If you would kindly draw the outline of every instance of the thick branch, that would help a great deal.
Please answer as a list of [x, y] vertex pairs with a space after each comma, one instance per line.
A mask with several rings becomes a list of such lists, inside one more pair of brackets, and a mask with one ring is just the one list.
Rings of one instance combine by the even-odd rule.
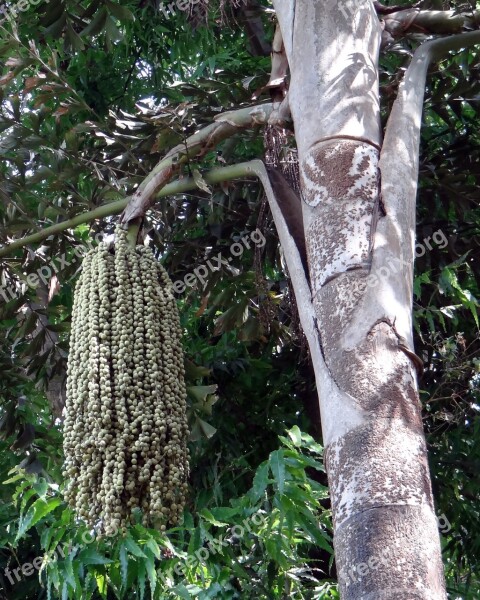
[[303, 264], [306, 273], [308, 273], [307, 253], [306, 249], [301, 200], [283, 176], [281, 172], [272, 168], [267, 168], [270, 183], [274, 192], [276, 201], [281, 210], [289, 231], [295, 242]]
[[[295, 294], [301, 325], [307, 339], [314, 368], [318, 394], [322, 401], [320, 405], [322, 416], [322, 427], [325, 446], [332, 442], [346, 429], [359, 425], [363, 419], [357, 410], [353, 398], [339, 388], [331, 377], [323, 355], [320, 334], [317, 323], [317, 318], [312, 300], [312, 292], [303, 266], [301, 253], [292, 234], [288, 223], [277, 196], [264, 163], [259, 160], [248, 162], [250, 171], [257, 175], [263, 185], [271, 210]], [[332, 410], [336, 410], [336, 418], [334, 422], [326, 417]], [[338, 414], [338, 406], [342, 406], [342, 414]]]
[[253, 56], [268, 56], [271, 50], [270, 45], [266, 39], [266, 35], [261, 16], [262, 7], [259, 4], [257, 0], [250, 0], [241, 10], [244, 17], [245, 29], [247, 34], [248, 44], [248, 49]]
[[[386, 216], [380, 219], [375, 236], [375, 244], [371, 274], [378, 274], [387, 268], [390, 276], [381, 280], [381, 284], [376, 290], [372, 289], [370, 302], [383, 302], [385, 315], [395, 315], [395, 327], [399, 336], [407, 340], [409, 349], [413, 350], [411, 314], [416, 202], [419, 161], [420, 131], [427, 69], [432, 60], [437, 60], [451, 50], [457, 50], [480, 42], [480, 31], [427, 41], [416, 50], [402, 82], [388, 120], [379, 163], [381, 174], [381, 194]], [[362, 324], [354, 320], [349, 331], [353, 340], [364, 334]], [[401, 309], [394, 311], [394, 297]]]
[[[240, 130], [259, 125], [266, 124], [273, 110], [273, 105], [268, 103], [220, 114], [213, 123], [188, 138], [185, 143], [175, 147], [162, 159], [140, 185], [132, 197], [117, 201], [79, 215], [67, 221], [59, 223], [0, 248], [0, 258], [19, 248], [31, 243], [37, 243], [52, 235], [93, 220], [124, 212], [120, 220], [124, 223], [130, 223], [143, 217], [156, 198], [191, 190], [198, 187], [192, 179], [185, 179], [174, 183], [166, 188], [164, 193], [155, 196], [180, 169], [181, 165], [194, 157], [201, 157], [222, 141], [232, 136]], [[212, 183], [239, 177], [243, 174], [228, 176], [229, 169], [235, 170], [238, 165], [221, 169], [215, 169], [211, 171]], [[216, 175], [226, 178], [215, 180]]]
[[[51, 236], [73, 228], [84, 223], [111, 216], [121, 213], [126, 207], [128, 202], [128, 198], [124, 199], [101, 206], [91, 211], [82, 213], [68, 220], [53, 225], [26, 237], [14, 241], [0, 248], [0, 258], [4, 257], [10, 254], [15, 250], [30, 244], [34, 244], [39, 243]], [[203, 176], [204, 180], [210, 184], [214, 184], [251, 175], [249, 167], [250, 163], [248, 162], [221, 168], [213, 169]], [[193, 190], [198, 189], [198, 185], [193, 178], [185, 178], [168, 184], [164, 187], [156, 194], [156, 198], [164, 197], [178, 194]]]
[[295, 21], [295, 1], [289, 0], [277, 0], [274, 5], [278, 21], [281, 28], [283, 39], [287, 57], [291, 57], [293, 50], [294, 25]]
[[385, 15], [386, 14], [390, 14], [398, 11], [407, 10], [411, 8], [415, 8], [412, 6], [403, 6], [399, 5], [391, 6], [385, 6], [379, 2], [374, 0], [373, 4], [377, 14]]
[[272, 46], [271, 63], [271, 71], [270, 78], [267, 84], [255, 92], [253, 98], [258, 98], [266, 89], [270, 90], [271, 98], [273, 102], [282, 102], [285, 97], [287, 89], [287, 85], [288, 61], [286, 55], [280, 26], [277, 24]]
[[316, 367], [326, 369], [321, 352], [321, 346], [318, 331], [315, 326], [316, 318], [313, 306], [310, 287], [306, 275], [300, 250], [288, 224], [277, 197], [277, 191], [273, 186], [264, 163], [260, 160], [255, 160], [248, 163], [248, 169], [259, 178], [264, 188], [272, 213], [294, 291], [298, 308], [301, 324], [308, 341], [313, 363]]
[[[411, 175], [416, 182], [418, 175], [418, 162], [420, 138], [421, 119], [423, 108], [425, 85], [428, 66], [434, 60], [438, 60], [450, 51], [457, 50], [480, 43], [480, 30], [449, 37], [432, 40], [424, 43], [416, 51], [399, 88], [398, 95], [394, 103], [386, 126], [385, 137], [381, 153], [382, 191], [385, 185], [394, 186], [397, 191], [408, 182], [398, 176], [399, 159], [403, 160], [408, 166], [415, 165], [415, 170]], [[398, 156], [398, 144], [399, 140], [404, 144], [404, 151], [402, 157]]]
[[385, 15], [383, 19], [385, 30], [393, 39], [397, 39], [408, 33], [443, 34], [452, 34], [473, 29], [477, 29], [480, 21], [480, 11], [463, 12], [459, 13], [453, 10], [444, 11], [428, 10], [411, 9], [400, 11]]
[[242, 130], [257, 125], [266, 124], [273, 109], [273, 104], [264, 104], [253, 107], [247, 107], [236, 111], [220, 114], [214, 123], [208, 126], [191, 136], [183, 143], [172, 149], [156, 166], [140, 185], [129, 201], [121, 217], [120, 222], [129, 223], [143, 217], [154, 201], [155, 193], [159, 190], [175, 175], [180, 171], [182, 165], [190, 159], [203, 156], [214, 148], [221, 142]]

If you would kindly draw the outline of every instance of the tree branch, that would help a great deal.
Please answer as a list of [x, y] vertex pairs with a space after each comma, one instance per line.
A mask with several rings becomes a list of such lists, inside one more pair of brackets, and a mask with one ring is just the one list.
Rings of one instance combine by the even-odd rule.
[[[480, 31], [474, 31], [445, 38], [441, 38], [425, 42], [415, 52], [401, 84], [386, 125], [385, 136], [381, 152], [382, 189], [388, 185], [394, 186], [397, 191], [405, 184], [405, 180], [398, 177], [399, 161], [409, 165], [415, 164], [415, 170], [412, 174], [416, 180], [418, 176], [418, 163], [421, 122], [423, 107], [425, 86], [428, 67], [433, 60], [439, 60], [449, 51], [461, 49], [475, 44], [480, 43]], [[403, 150], [399, 156], [399, 139], [403, 144]]]
[[[222, 141], [232, 136], [240, 130], [267, 123], [273, 111], [273, 104], [266, 103], [261, 105], [247, 107], [234, 111], [223, 113], [216, 118], [215, 122], [189, 137], [186, 142], [175, 147], [163, 158], [142, 182], [132, 197], [108, 204], [52, 226], [0, 248], [0, 258], [19, 248], [31, 243], [37, 243], [52, 235], [86, 222], [123, 212], [120, 222], [129, 224], [142, 218], [153, 203], [156, 197], [162, 197], [197, 188], [193, 179], [185, 179], [174, 183], [166, 188], [166, 192], [156, 196], [157, 192], [162, 189], [173, 176], [179, 172], [182, 165], [192, 158], [201, 157]], [[243, 175], [227, 176], [229, 169], [235, 169], [239, 165], [211, 171], [212, 183], [229, 180]], [[224, 173], [225, 179], [214, 180], [219, 172]], [[187, 181], [189, 186], [184, 187]]]
[[154, 201], [155, 193], [160, 189], [175, 175], [180, 172], [181, 166], [194, 157], [201, 157], [211, 150], [222, 141], [245, 129], [262, 124], [266, 124], [273, 110], [273, 105], [269, 103], [225, 113], [218, 116], [213, 123], [191, 136], [183, 143], [172, 149], [156, 166], [140, 185], [129, 201], [120, 219], [121, 223], [127, 224], [138, 219], [143, 218]]
[[[384, 140], [380, 155], [381, 193], [385, 214], [379, 219], [375, 238], [371, 275], [379, 275], [387, 268], [390, 277], [381, 279], [379, 285], [371, 295], [369, 302], [381, 302], [386, 315], [395, 315], [397, 334], [407, 340], [409, 348], [413, 349], [411, 313], [414, 249], [415, 241], [416, 199], [418, 182], [420, 137], [425, 85], [428, 67], [431, 61], [439, 59], [450, 51], [460, 49], [480, 42], [480, 30], [450, 37], [437, 39], [426, 42], [417, 49], [405, 74], [387, 122]], [[362, 335], [362, 324], [354, 322], [351, 329], [351, 336]], [[396, 312], [392, 309], [394, 304], [393, 298], [399, 308]], [[388, 267], [393, 264], [394, 270]]]
[[276, 204], [279, 206], [289, 231], [295, 242], [306, 274], [308, 274], [308, 267], [306, 246], [301, 201], [300, 199], [284, 177], [281, 172], [275, 169], [266, 167], [272, 189], [275, 195]]
[[[248, 167], [260, 180], [263, 185], [269, 203], [295, 295], [300, 321], [307, 340], [314, 369], [318, 396], [323, 400], [320, 404], [321, 418], [325, 445], [338, 436], [338, 424], [344, 427], [347, 422], [350, 426], [360, 425], [361, 421], [353, 398], [339, 388], [331, 376], [323, 355], [321, 339], [311, 293], [311, 289], [304, 270], [301, 255], [295, 239], [292, 235], [285, 215], [280, 205], [265, 165], [261, 160], [255, 160], [248, 163]], [[332, 412], [333, 406], [338, 411], [338, 406], [342, 406], [342, 414], [338, 416], [334, 426], [331, 419], [326, 418], [326, 413]]]
[[[51, 236], [85, 223], [122, 213], [128, 203], [128, 197], [118, 201], [106, 204], [90, 211], [82, 213], [68, 220], [57, 223], [33, 234], [14, 241], [0, 248], [0, 258], [7, 256], [15, 250], [30, 244], [39, 243]], [[204, 180], [210, 185], [251, 175], [250, 163], [246, 162], [220, 168], [213, 169], [203, 176]], [[156, 199], [198, 189], [197, 184], [193, 178], [185, 178], [171, 183], [163, 187], [156, 195]]]
[[275, 191], [264, 163], [260, 160], [254, 160], [248, 163], [248, 169], [259, 178], [264, 188], [274, 220], [276, 228], [294, 290], [302, 328], [307, 338], [313, 363], [318, 367], [318, 372], [327, 369], [321, 351], [321, 344], [318, 330], [315, 325], [316, 321], [310, 286], [307, 279], [300, 250], [294, 237], [291, 232], [287, 221], [278, 201]]
[[480, 20], [480, 11], [465, 12], [459, 13], [453, 10], [444, 11], [430, 10], [408, 9], [385, 15], [383, 21], [385, 30], [393, 39], [397, 39], [409, 32], [419, 32], [427, 34], [452, 34], [478, 28]]
[[247, 47], [253, 56], [269, 56], [271, 49], [270, 45], [266, 39], [266, 35], [261, 16], [262, 7], [260, 5], [257, 0], [250, 0], [245, 6], [241, 8], [239, 12], [243, 14], [247, 39]]
[[286, 95], [287, 87], [288, 60], [286, 55], [280, 26], [277, 24], [272, 45], [271, 62], [271, 73], [268, 83], [255, 92], [253, 96], [254, 99], [258, 98], [266, 89], [270, 90], [271, 98], [273, 102], [282, 102]]
[[[293, 41], [295, 17], [295, 1], [289, 0], [277, 0], [274, 5], [278, 21], [280, 25], [283, 37], [283, 41], [287, 57], [291, 57], [293, 52]], [[291, 64], [289, 68], [293, 68]]]
[[403, 6], [399, 5], [391, 6], [385, 6], [378, 1], [374, 1], [373, 4], [375, 9], [377, 13], [383, 15], [390, 14], [396, 12], [410, 9], [415, 7], [413, 5], [409, 6]]

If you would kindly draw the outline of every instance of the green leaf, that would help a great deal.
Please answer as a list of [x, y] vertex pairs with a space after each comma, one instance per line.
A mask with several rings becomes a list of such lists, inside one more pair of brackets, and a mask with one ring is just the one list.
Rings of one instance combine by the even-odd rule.
[[121, 21], [134, 21], [135, 19], [134, 15], [128, 8], [123, 6], [119, 4], [114, 3], [109, 0], [107, 0], [106, 5], [110, 13], [114, 16]]
[[176, 586], [171, 590], [174, 592], [181, 598], [184, 600], [191, 600], [192, 598], [187, 588], [182, 584]]
[[92, 564], [101, 565], [110, 564], [112, 561], [104, 556], [103, 556], [93, 548], [86, 548], [79, 553], [78, 558], [79, 561], [86, 565]]
[[96, 581], [98, 589], [99, 592], [103, 599], [107, 597], [107, 583], [105, 575], [100, 573], [96, 573], [95, 576]]
[[269, 458], [270, 468], [278, 489], [279, 494], [281, 495], [284, 493], [285, 479], [285, 472], [284, 451], [281, 449], [271, 453]]
[[303, 469], [306, 467], [310, 467], [314, 468], [319, 471], [324, 472], [324, 465], [319, 461], [303, 454], [298, 453], [294, 453], [290, 451], [285, 451], [285, 462], [286, 466], [292, 469]]
[[106, 20], [105, 27], [107, 46], [109, 42], [117, 42], [123, 40], [123, 35], [119, 28], [116, 26], [115, 21], [111, 16], [108, 16]]
[[31, 489], [29, 490], [28, 490], [23, 494], [20, 506], [20, 514], [23, 515], [23, 513], [30, 499], [34, 496], [38, 495], [35, 489]]
[[220, 527], [228, 525], [228, 522], [218, 521], [214, 516], [209, 510], [205, 508], [200, 511], [199, 515], [203, 518], [208, 522], [218, 527]]
[[303, 446], [311, 452], [320, 455], [318, 456], [323, 456], [323, 448], [320, 444], [316, 442], [312, 436], [306, 433], [302, 432], [302, 438]]
[[143, 562], [139, 562], [138, 567], [138, 577], [140, 593], [140, 600], [144, 600], [145, 595], [146, 577], [146, 573], [145, 566]]
[[66, 579], [68, 583], [72, 588], [74, 591], [76, 588], [76, 581], [73, 569], [73, 563], [71, 558], [67, 556], [67, 557], [64, 562], [65, 567]]
[[213, 507], [210, 511], [211, 515], [218, 521], [225, 521], [225, 524], [229, 524], [232, 518], [237, 515], [240, 511], [240, 507], [232, 508], [234, 507]]
[[311, 540], [319, 547], [327, 551], [328, 553], [333, 554], [333, 549], [327, 539], [327, 534], [323, 533], [322, 529], [309, 522], [310, 521], [303, 516], [304, 515], [298, 514], [296, 520], [298, 525], [300, 525], [306, 533], [308, 533]]
[[63, 583], [62, 590], [62, 600], [69, 600], [69, 596], [68, 585], [66, 581]]
[[132, 536], [127, 536], [124, 542], [125, 547], [127, 548], [130, 553], [139, 558], [141, 558], [146, 559], [147, 557], [145, 554], [138, 545], [131, 537]]
[[17, 533], [16, 540], [17, 541], [32, 527], [48, 514], [61, 504], [61, 499], [57, 498], [51, 498], [46, 501], [43, 499], [38, 499], [29, 509], [20, 523], [19, 529]]
[[105, 8], [103, 7], [97, 11], [94, 17], [88, 26], [83, 29], [80, 33], [81, 37], [97, 35], [102, 31], [105, 25], [107, 18], [108, 14]]
[[122, 582], [122, 586], [125, 587], [126, 586], [128, 571], [128, 560], [127, 551], [123, 543], [120, 547], [119, 556], [121, 574]]
[[66, 533], [67, 529], [64, 525], [63, 527], [53, 528], [54, 527], [45, 528], [42, 533], [41, 540], [42, 548], [48, 553], [53, 553], [56, 549], [60, 541]]
[[161, 551], [159, 546], [156, 541], [152, 538], [151, 538], [146, 542], [145, 546], [150, 549], [150, 551], [154, 554], [157, 559], [161, 559]]
[[249, 493], [251, 498], [252, 503], [255, 504], [264, 496], [267, 486], [269, 482], [268, 476], [269, 470], [269, 463], [266, 461], [258, 467], [254, 477], [253, 484], [251, 489]]
[[47, 566], [48, 575], [49, 579], [53, 584], [54, 588], [59, 591], [60, 585], [60, 579], [58, 569], [58, 563], [55, 561], [51, 561]]
[[65, 34], [65, 38], [70, 44], [73, 50], [79, 52], [84, 51], [85, 47], [84, 43], [80, 36], [78, 35], [70, 24], [71, 23], [67, 23]]
[[212, 426], [201, 418], [197, 416], [196, 418], [190, 434], [190, 440], [193, 442], [199, 441], [203, 438], [209, 439], [215, 434], [217, 430]]
[[146, 558], [145, 564], [148, 576], [149, 582], [150, 582], [151, 596], [152, 600], [153, 600], [157, 581], [157, 576], [155, 568], [155, 560], [153, 555], [151, 555]]
[[295, 425], [287, 432], [296, 447], [300, 447], [302, 443], [302, 434], [298, 426]]
[[48, 489], [48, 484], [44, 477], [38, 479], [38, 481], [33, 484], [33, 487], [37, 493], [39, 497], [43, 498], [45, 496]]
[[206, 402], [208, 396], [215, 394], [218, 386], [215, 383], [214, 385], [202, 386], [201, 385], [195, 386], [191, 386], [187, 387], [187, 392], [192, 398], [194, 400], [201, 403]]
[[202, 175], [198, 169], [193, 169], [192, 173], [194, 181], [199, 189], [211, 195], [212, 191], [204, 179]]
[[[21, 479], [24, 479], [25, 475], [22, 473], [18, 473], [18, 474], [9, 479], [2, 482], [4, 486], [5, 485], [8, 484], [13, 483]], [[26, 482], [24, 482], [27, 486], [31, 483], [28, 481]]]
[[[19, 486], [18, 485], [13, 495], [12, 496], [12, 502], [16, 504], [19, 497], [25, 490], [27, 488], [31, 485], [31, 481], [25, 480], [27, 481], [23, 481]], [[17, 477], [22, 477], [22, 474]], [[8, 482], [3, 482], [4, 484]]]
[[195, 551], [202, 546], [203, 542], [202, 531], [202, 527], [196, 527], [193, 531], [193, 533], [190, 538], [188, 546], [188, 554], [194, 554]]

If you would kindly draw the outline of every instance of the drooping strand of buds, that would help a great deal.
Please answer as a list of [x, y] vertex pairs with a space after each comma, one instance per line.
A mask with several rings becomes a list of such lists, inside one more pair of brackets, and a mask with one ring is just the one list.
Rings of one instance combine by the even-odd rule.
[[185, 504], [189, 471], [187, 442], [188, 432], [180, 321], [171, 283], [167, 273], [145, 246], [129, 246], [126, 230], [117, 227], [114, 251], [103, 243], [86, 255], [75, 292], [67, 376], [67, 394], [64, 438], [66, 497], [81, 518], [101, 532], [110, 534], [127, 525], [134, 509], [141, 509], [144, 524], [157, 526], [163, 530], [179, 521]]

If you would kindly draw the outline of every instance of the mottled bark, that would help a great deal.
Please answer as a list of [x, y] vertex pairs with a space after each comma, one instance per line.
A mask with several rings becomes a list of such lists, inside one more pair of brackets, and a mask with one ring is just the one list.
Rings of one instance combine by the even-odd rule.
[[[377, 62], [382, 30], [372, 2], [364, 0], [312, 2], [308, 0], [296, 0], [294, 15], [290, 0], [274, 1], [282, 29], [291, 71], [289, 99], [299, 154], [303, 199], [303, 215], [310, 276], [310, 286], [321, 357], [316, 367], [327, 466], [334, 517], [336, 559], [342, 599], [418, 598], [439, 600], [446, 597], [416, 378], [417, 361], [413, 352], [411, 323], [416, 181], [417, 161], [403, 155], [389, 166], [394, 169], [399, 160], [408, 160], [399, 171], [400, 195], [391, 192], [395, 182], [390, 179], [388, 186], [382, 186], [379, 162], [381, 143]], [[410, 129], [400, 132], [399, 145], [407, 147], [416, 146], [417, 115], [410, 115]]]

